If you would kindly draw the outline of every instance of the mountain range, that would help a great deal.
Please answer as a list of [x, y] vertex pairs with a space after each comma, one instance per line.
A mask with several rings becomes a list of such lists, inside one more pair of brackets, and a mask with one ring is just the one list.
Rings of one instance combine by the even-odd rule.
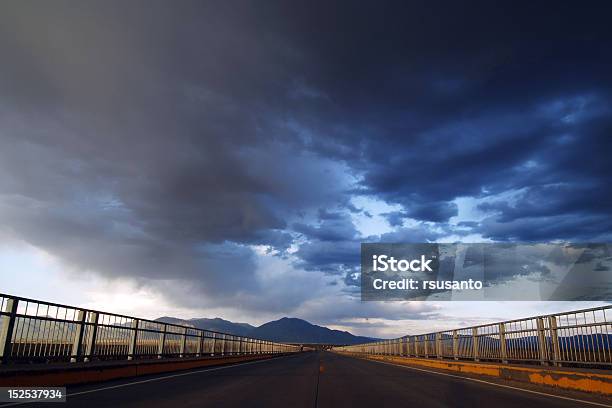
[[372, 338], [354, 335], [346, 331], [335, 330], [312, 324], [302, 319], [285, 317], [265, 323], [260, 326], [255, 326], [245, 323], [237, 323], [218, 318], [198, 318], [186, 320], [172, 317], [162, 317], [155, 320], [161, 322], [195, 327], [200, 329], [221, 332], [236, 335], [252, 337], [270, 341], [296, 343], [356, 344], [378, 340]]

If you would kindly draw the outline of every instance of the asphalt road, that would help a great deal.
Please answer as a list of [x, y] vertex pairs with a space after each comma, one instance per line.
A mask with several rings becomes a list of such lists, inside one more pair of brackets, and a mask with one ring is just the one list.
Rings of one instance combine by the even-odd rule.
[[378, 407], [469, 407], [484, 406], [497, 408], [510, 407], [586, 407], [584, 403], [566, 400], [425, 372], [337, 355], [329, 352], [311, 352], [252, 363], [246, 363], [214, 369], [198, 370], [68, 388], [68, 404], [36, 404], [36, 406], [63, 407], [110, 407], [114, 408], [135, 407]]

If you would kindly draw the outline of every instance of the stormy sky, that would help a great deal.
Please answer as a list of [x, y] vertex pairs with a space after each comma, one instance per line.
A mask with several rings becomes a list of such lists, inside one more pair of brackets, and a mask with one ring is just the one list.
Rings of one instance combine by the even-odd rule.
[[[180, 1], [4, 1], [0, 8], [0, 291], [61, 301], [69, 300], [113, 309], [113, 292], [126, 294], [114, 307], [147, 315], [170, 312], [254, 321], [289, 315], [365, 334], [384, 335], [410, 331], [431, 317], [456, 324], [509, 315], [508, 307], [473, 305], [443, 305], [431, 303], [359, 303], [359, 242], [430, 242], [547, 241], [610, 242], [612, 235], [612, 32], [606, 3], [512, 2], [416, 2]], [[512, 311], [525, 314], [570, 307], [558, 304], [523, 304]]]

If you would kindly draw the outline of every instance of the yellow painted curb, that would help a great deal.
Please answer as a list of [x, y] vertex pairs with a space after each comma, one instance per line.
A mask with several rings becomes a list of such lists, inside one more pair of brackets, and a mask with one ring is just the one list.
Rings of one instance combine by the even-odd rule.
[[437, 360], [392, 356], [361, 355], [342, 353], [368, 359], [393, 362], [397, 364], [409, 366], [417, 366], [469, 374], [481, 375], [515, 381], [555, 387], [571, 390], [608, 395], [612, 395], [612, 375], [565, 370], [542, 367], [532, 368], [498, 364]]

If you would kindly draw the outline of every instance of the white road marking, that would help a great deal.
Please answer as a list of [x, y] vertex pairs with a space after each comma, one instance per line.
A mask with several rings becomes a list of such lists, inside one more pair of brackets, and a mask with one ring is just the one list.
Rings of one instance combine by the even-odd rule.
[[405, 365], [397, 364], [376, 360], [363, 359], [365, 360], [398, 367], [419, 371], [450, 377], [481, 383], [514, 390], [550, 397], [576, 402], [598, 406], [610, 408], [612, 405], [605, 404], [591, 401], [583, 400], [552, 394], [506, 385], [490, 382], [478, 379], [451, 374], [428, 370]]

